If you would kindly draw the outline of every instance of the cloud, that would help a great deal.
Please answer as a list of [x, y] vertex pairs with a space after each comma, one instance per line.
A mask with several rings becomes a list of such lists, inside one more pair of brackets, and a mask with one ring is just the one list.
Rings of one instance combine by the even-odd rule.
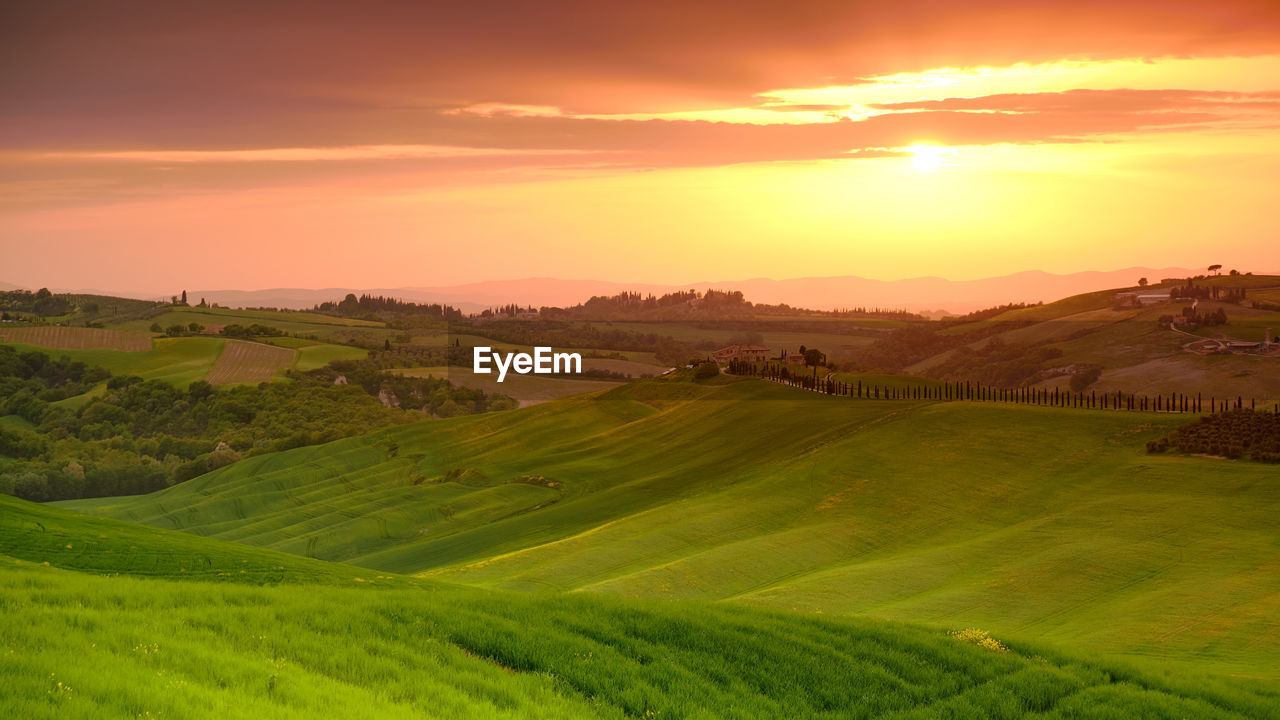
[[534, 154], [547, 155], [579, 154], [585, 151], [567, 149], [545, 150], [469, 147], [430, 145], [364, 145], [360, 146], [272, 148], [258, 149], [206, 150], [148, 150], [27, 153], [27, 157], [38, 160], [120, 161], [165, 164], [177, 163], [312, 162], [358, 160], [388, 160], [526, 155]]
[[190, 149], [111, 151], [20, 152], [4, 154], [6, 206], [113, 202], [135, 196], [284, 186], [342, 184], [366, 193], [402, 186], [460, 185], [504, 181], [547, 179], [564, 175], [750, 163], [883, 158], [902, 154], [895, 149], [923, 142], [952, 145], [1064, 143], [1125, 133], [1210, 125], [1222, 121], [1222, 115], [1209, 112], [1060, 109], [1053, 100], [1038, 112], [994, 113], [928, 109], [886, 113], [857, 121], [764, 125], [699, 121], [586, 119], [565, 117], [432, 113], [390, 133], [411, 145], [204, 150]]
[[470, 106], [557, 108], [569, 115], [636, 113], [753, 106], [758, 94], [785, 87], [819, 87], [928, 68], [1007, 64], [1077, 58], [1249, 55], [1280, 52], [1280, 4], [1270, 0], [993, 0], [963, 3], [952, 0], [745, 2], [509, 2], [465, 3], [246, 1], [207, 3], [72, 0], [55, 3], [6, 3], [0, 21], [0, 96], [7, 101], [0, 142], [9, 148], [98, 147], [141, 136], [170, 148], [220, 140], [255, 147], [291, 147], [309, 142], [282, 142], [279, 136], [290, 130], [305, 138], [342, 121], [355, 121], [360, 143], [393, 144], [402, 141], [378, 135], [423, 113]]
[[[1268, 121], [1276, 111], [1277, 94], [1175, 89], [1067, 90], [945, 98], [903, 87], [866, 105], [881, 114], [834, 121], [851, 110], [838, 93], [798, 100], [784, 88], [879, 87], [887, 76], [927, 69], [1134, 57], [1233, 56], [1280, 53], [1280, 4], [1270, 0], [1084, 0], [1069, 4], [1047, 0], [839, 2], [459, 3], [240, 2], [190, 3], [70, 0], [58, 3], [6, 4], [0, 12], [0, 140], [8, 205], [99, 201], [157, 193], [344, 182], [371, 190], [395, 184], [460, 184], [630, 170], [780, 161], [876, 158], [921, 141], [957, 145], [1078, 142], [1101, 136]], [[676, 118], [683, 111], [722, 111], [731, 122]]]
[[1075, 89], [1066, 91], [1042, 93], [1012, 93], [907, 102], [873, 103], [870, 108], [892, 111], [921, 110], [1026, 113], [1147, 113], [1177, 111], [1182, 112], [1212, 112], [1234, 117], [1258, 114], [1274, 114], [1280, 111], [1280, 92], [1262, 92], [1252, 93], [1172, 89], [1117, 89], [1113, 90]]

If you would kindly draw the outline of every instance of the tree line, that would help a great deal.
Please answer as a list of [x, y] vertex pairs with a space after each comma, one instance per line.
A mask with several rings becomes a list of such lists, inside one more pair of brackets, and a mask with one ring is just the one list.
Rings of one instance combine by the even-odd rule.
[[55, 295], [46, 288], [41, 288], [37, 291], [17, 290], [0, 292], [0, 313], [3, 319], [15, 319], [19, 317], [18, 313], [27, 313], [40, 317], [46, 317], [66, 315], [74, 307], [66, 295]]
[[548, 319], [631, 320], [651, 321], [701, 319], [748, 319], [762, 315], [841, 317], [860, 317], [905, 320], [922, 320], [922, 316], [902, 310], [857, 308], [826, 311], [794, 308], [784, 303], [773, 305], [749, 302], [741, 291], [709, 289], [703, 292], [692, 289], [658, 295], [635, 292], [623, 292], [610, 296], [594, 296], [577, 305], [563, 308], [545, 307], [540, 310], [540, 315]]
[[[794, 387], [835, 396], [863, 399], [958, 401], [1005, 403], [1070, 408], [1180, 413], [1224, 412], [1234, 409], [1256, 409], [1256, 399], [1250, 399], [1247, 405], [1243, 396], [1219, 398], [1215, 395], [1179, 393], [1144, 395], [1122, 391], [1075, 391], [1059, 388], [1041, 388], [1029, 387], [1003, 388], [966, 381], [948, 381], [932, 386], [898, 387], [871, 383], [839, 381], [830, 375], [818, 378], [817, 369], [794, 371], [786, 366], [773, 363], [754, 363], [734, 361], [728, 364], [728, 371], [736, 375], [753, 376]], [[1280, 415], [1280, 403], [1273, 410]]]
[[463, 312], [449, 305], [437, 303], [417, 303], [386, 296], [379, 296], [364, 294], [357, 296], [353, 293], [348, 293], [342, 301], [328, 301], [318, 304], [312, 308], [312, 312], [356, 318], [364, 318], [374, 320], [413, 315], [424, 316], [437, 320], [459, 320], [463, 318]]

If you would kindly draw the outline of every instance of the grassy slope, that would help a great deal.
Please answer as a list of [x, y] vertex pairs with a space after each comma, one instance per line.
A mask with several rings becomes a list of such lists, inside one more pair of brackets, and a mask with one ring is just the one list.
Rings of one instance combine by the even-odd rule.
[[[572, 348], [556, 347], [555, 351], [584, 353], [584, 368], [601, 368], [634, 375], [653, 374], [667, 368], [669, 364], [658, 361], [654, 353], [606, 348]], [[505, 353], [514, 352], [531, 352], [532, 346], [506, 342], [487, 337], [480, 334], [448, 332], [441, 330], [415, 330], [411, 338], [411, 344], [430, 346], [441, 348], [459, 343], [465, 347], [483, 346]], [[585, 357], [592, 352], [599, 354], [621, 354], [626, 360]], [[478, 332], [484, 332], [484, 327], [479, 327]]]
[[[102, 520], [0, 497], [0, 606], [9, 619], [0, 632], [0, 715], [28, 718], [168, 717], [264, 718], [341, 717], [365, 718], [437, 717], [955, 718], [1276, 717], [1276, 693], [1259, 684], [1176, 673], [1158, 675], [1111, 664], [1088, 662], [1041, 647], [1012, 643], [1009, 653], [986, 650], [926, 629], [864, 620], [831, 619], [695, 603], [625, 600], [579, 595], [515, 595], [370, 573], [256, 549]], [[184, 565], [225, 566], [249, 571], [194, 577]]]
[[363, 341], [380, 343], [398, 332], [385, 327], [384, 323], [336, 317], [311, 313], [192, 307], [188, 308], [177, 307], [155, 317], [114, 323], [108, 327], [125, 330], [146, 331], [154, 322], [164, 327], [177, 324], [185, 326], [193, 322], [209, 327], [232, 324], [248, 325], [256, 323], [273, 327], [292, 334], [313, 335], [324, 340], [343, 342], [359, 339]]
[[[819, 348], [831, 358], [843, 358], [874, 341], [874, 337], [833, 333], [816, 333], [766, 329], [761, 332], [765, 346], [769, 347], [774, 357], [783, 349], [795, 353], [801, 345]], [[709, 341], [724, 343], [736, 335], [742, 335], [744, 331], [730, 328], [700, 327], [693, 324], [666, 322], [613, 322], [606, 325], [596, 323], [602, 327], [639, 333], [671, 336], [678, 340], [691, 343]], [[904, 325], [903, 322], [870, 318], [856, 323], [876, 330]]]
[[368, 357], [368, 350], [356, 347], [319, 342], [298, 338], [282, 337], [263, 339], [265, 343], [281, 347], [291, 348], [297, 350], [297, 357], [292, 365], [292, 369], [307, 371], [323, 367], [336, 360], [358, 360]]
[[415, 424], [323, 446], [254, 458], [151, 496], [69, 503], [92, 512], [396, 572], [422, 572], [484, 586], [720, 600], [833, 613], [858, 613], [952, 626], [965, 624], [1102, 651], [1188, 660], [1235, 674], [1274, 674], [1280, 652], [1280, 568], [1275, 565], [1280, 490], [1271, 467], [1209, 459], [1147, 456], [1140, 448], [1186, 417], [1016, 407], [833, 399], [752, 380], [707, 386], [673, 381], [649, 381], [513, 412]]
[[2, 426], [29, 431], [35, 428], [33, 424], [21, 417], [16, 415], [0, 416], [0, 426]]
[[204, 379], [212, 368], [221, 353], [226, 341], [218, 337], [183, 337], [179, 338], [155, 338], [152, 350], [135, 352], [108, 350], [58, 350], [34, 346], [14, 345], [21, 350], [36, 350], [55, 357], [69, 356], [73, 360], [104, 367], [114, 374], [137, 375], [145, 378], [162, 380], [179, 387], [184, 387], [194, 381]]
[[197, 322], [207, 326], [231, 324], [235, 323], [245, 325], [256, 323], [269, 325], [291, 332], [302, 332], [329, 327], [354, 327], [383, 328], [383, 323], [302, 312], [252, 310], [220, 308], [176, 307], [158, 316], [143, 320], [134, 320], [116, 324], [119, 329], [145, 331], [154, 323], [159, 323], [163, 327], [173, 324], [186, 324]]
[[[456, 385], [478, 389], [491, 393], [500, 393], [516, 399], [524, 406], [536, 404], [583, 393], [610, 389], [617, 386], [618, 381], [568, 377], [550, 377], [543, 375], [521, 375], [510, 371], [503, 381], [499, 383], [496, 371], [486, 374], [475, 374], [470, 367], [436, 367], [398, 368], [390, 369], [385, 372], [413, 377], [429, 377], [446, 378]], [[654, 366], [617, 360], [583, 359], [584, 370], [596, 367], [617, 372], [656, 375], [662, 371]]]
[[[875, 387], [903, 389], [936, 387], [945, 384], [940, 381], [916, 376], [869, 373], [838, 372], [833, 374], [836, 381], [856, 386], [860, 381], [864, 388]], [[818, 376], [824, 376], [824, 372], [820, 371]], [[791, 371], [798, 369], [792, 366]]]
[[[228, 341], [221, 337], [202, 337], [154, 338], [152, 350], [130, 351], [100, 349], [88, 350], [69, 350], [19, 343], [8, 343], [22, 351], [31, 350], [39, 351], [56, 358], [65, 356], [92, 365], [103, 366], [115, 374], [140, 376], [149, 379], [160, 379], [182, 388], [194, 381], [206, 379], [222, 354]], [[367, 356], [367, 351], [360, 348], [286, 337], [270, 339], [269, 344], [296, 350], [296, 357], [288, 366], [304, 371], [322, 367], [337, 359], [359, 359]], [[62, 401], [68, 405], [80, 405], [89, 400], [88, 395]], [[256, 376], [246, 381], [258, 381]], [[273, 313], [257, 313], [268, 316]]]

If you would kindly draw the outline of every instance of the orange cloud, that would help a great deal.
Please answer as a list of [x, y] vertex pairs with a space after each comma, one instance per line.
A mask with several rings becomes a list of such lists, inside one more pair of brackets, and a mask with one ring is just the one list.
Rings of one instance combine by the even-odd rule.
[[367, 145], [355, 146], [307, 148], [279, 148], [224, 150], [145, 150], [30, 153], [26, 156], [38, 160], [52, 160], [119, 161], [152, 163], [301, 162], [343, 161], [350, 160], [410, 160], [414, 159], [561, 154], [577, 154], [584, 151], [572, 150], [540, 150], [424, 145]]

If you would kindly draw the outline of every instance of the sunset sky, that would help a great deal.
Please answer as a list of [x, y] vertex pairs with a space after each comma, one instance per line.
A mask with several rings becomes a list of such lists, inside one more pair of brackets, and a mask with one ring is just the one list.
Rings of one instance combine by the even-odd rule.
[[1280, 3], [1275, 0], [897, 0], [893, 2], [243, 3], [19, 2], [0, 9], [0, 282], [167, 294], [175, 286], [213, 288], [422, 286], [541, 276], [661, 283], [838, 275], [891, 279], [931, 275], [963, 280], [1035, 269], [1062, 272], [1143, 265], [1280, 270]]

